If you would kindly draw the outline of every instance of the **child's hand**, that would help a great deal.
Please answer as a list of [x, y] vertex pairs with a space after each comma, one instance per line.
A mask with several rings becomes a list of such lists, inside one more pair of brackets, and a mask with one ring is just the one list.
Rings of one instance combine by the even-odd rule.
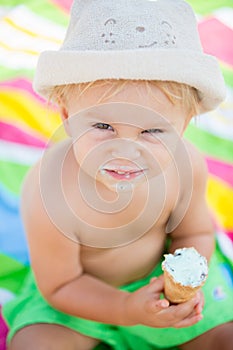
[[128, 295], [126, 302], [126, 312], [128, 320], [131, 325], [142, 324], [147, 326], [159, 328], [172, 327], [178, 328], [191, 326], [201, 320], [202, 318], [201, 312], [203, 307], [203, 297], [201, 292], [198, 292], [194, 298], [187, 302], [176, 305], [170, 305], [168, 300], [159, 298], [164, 288], [164, 279], [162, 275], [158, 278], [153, 278], [150, 283], [150, 284]]

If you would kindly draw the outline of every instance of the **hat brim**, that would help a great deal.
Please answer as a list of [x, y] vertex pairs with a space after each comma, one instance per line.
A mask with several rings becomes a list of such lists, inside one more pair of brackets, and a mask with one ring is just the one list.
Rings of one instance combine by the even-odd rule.
[[33, 84], [34, 90], [44, 97], [48, 98], [52, 87], [58, 85], [89, 82], [105, 79], [153, 80], [172, 81], [184, 83], [196, 88], [199, 92], [201, 113], [214, 109], [225, 99], [226, 93], [225, 84], [217, 61], [215, 57], [199, 52], [199, 53], [189, 50], [165, 49], [156, 50], [144, 49], [143, 50], [99, 51], [85, 50], [87, 51], [45, 51], [40, 55]]

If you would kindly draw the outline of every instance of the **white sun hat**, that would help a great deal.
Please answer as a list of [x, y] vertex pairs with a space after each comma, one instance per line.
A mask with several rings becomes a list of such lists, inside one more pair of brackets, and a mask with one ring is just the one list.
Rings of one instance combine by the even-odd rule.
[[105, 79], [154, 80], [173, 81], [190, 85], [197, 89], [201, 100], [201, 113], [215, 108], [224, 100], [226, 92], [224, 81], [216, 58], [203, 52], [198, 32], [196, 19], [191, 6], [182, 0], [159, 0], [155, 1], [143, 0], [74, 0], [72, 7], [69, 26], [62, 46], [59, 51], [48, 51], [42, 52], [39, 58], [34, 80], [34, 89], [44, 97], [48, 97], [53, 86], [67, 84], [88, 82]]

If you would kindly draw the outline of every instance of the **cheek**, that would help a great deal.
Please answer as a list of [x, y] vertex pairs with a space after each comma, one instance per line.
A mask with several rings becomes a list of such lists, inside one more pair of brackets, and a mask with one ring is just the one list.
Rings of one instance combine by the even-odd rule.
[[161, 172], [173, 159], [173, 154], [167, 145], [160, 143], [155, 144], [157, 145], [152, 145], [150, 148], [150, 152], [147, 154], [149, 155], [148, 159], [149, 158], [150, 167], [155, 175]]
[[80, 164], [85, 161], [86, 157], [87, 159], [92, 152], [93, 154], [94, 147], [95, 149], [95, 144], [92, 142], [86, 137], [80, 137], [80, 138], [73, 142], [73, 148], [75, 156], [77, 160]]
[[100, 166], [104, 164], [106, 156], [106, 151], [103, 142], [100, 142], [95, 139], [91, 139], [87, 137], [82, 137], [73, 144], [73, 148], [76, 160], [83, 169], [84, 170], [89, 173], [95, 173]]

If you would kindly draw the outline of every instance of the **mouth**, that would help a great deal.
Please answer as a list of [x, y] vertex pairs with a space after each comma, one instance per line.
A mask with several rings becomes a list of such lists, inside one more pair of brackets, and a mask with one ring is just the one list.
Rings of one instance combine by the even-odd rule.
[[101, 173], [102, 175], [106, 175], [106, 174], [113, 178], [117, 180], [122, 180], [120, 181], [127, 180], [129, 181], [146, 174], [145, 173], [146, 169], [133, 169], [129, 167], [123, 166], [116, 168], [103, 168], [101, 169]]

